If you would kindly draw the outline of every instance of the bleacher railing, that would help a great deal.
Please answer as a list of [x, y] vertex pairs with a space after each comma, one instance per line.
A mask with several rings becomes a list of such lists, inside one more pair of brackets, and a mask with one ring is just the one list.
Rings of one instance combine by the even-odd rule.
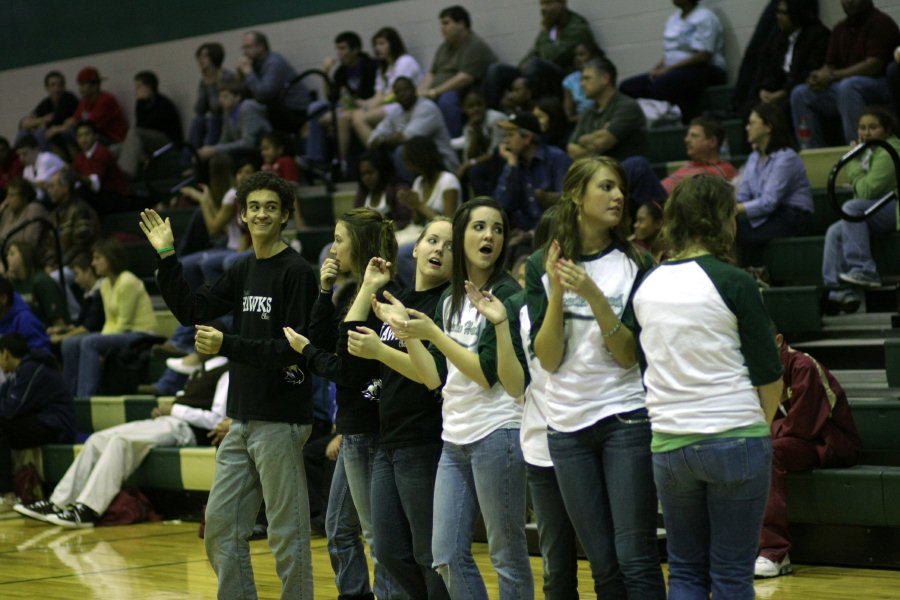
[[[900, 187], [900, 157], [894, 147], [884, 140], [872, 139], [856, 146], [841, 157], [831, 170], [827, 184], [827, 192], [829, 201], [842, 219], [852, 222], [862, 222], [897, 198]], [[861, 214], [856, 215], [845, 212], [836, 194], [835, 187], [838, 174], [843, 167], [868, 149], [874, 147], [880, 147], [886, 150], [893, 163], [897, 187], [877, 200]]]
[[60, 285], [63, 290], [67, 289], [63, 271], [65, 265], [59, 232], [57, 225], [45, 217], [35, 217], [22, 223], [10, 230], [5, 238], [0, 242], [0, 259], [2, 261], [4, 272], [8, 271], [8, 266], [6, 256], [6, 249], [8, 242], [14, 234], [34, 224], [38, 224], [52, 233], [55, 244], [55, 252], [58, 266], [57, 273]]

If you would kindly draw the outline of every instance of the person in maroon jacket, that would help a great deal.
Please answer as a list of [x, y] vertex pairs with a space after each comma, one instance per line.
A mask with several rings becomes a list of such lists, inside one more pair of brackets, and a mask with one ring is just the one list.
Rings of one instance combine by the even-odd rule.
[[771, 427], [773, 452], [770, 491], [761, 534], [759, 555], [755, 565], [755, 575], [760, 579], [792, 573], [788, 554], [791, 544], [788, 523], [786, 473], [820, 468], [853, 466], [858, 461], [860, 441], [845, 392], [831, 373], [809, 355], [795, 350], [785, 343], [782, 334], [776, 334], [775, 339], [784, 368], [782, 400]]
[[75, 157], [72, 166], [86, 198], [100, 215], [130, 208], [123, 202], [128, 193], [128, 183], [111, 152], [99, 140], [96, 125], [91, 121], [83, 121], [76, 126], [76, 138], [80, 151]]
[[47, 139], [51, 139], [58, 134], [66, 134], [71, 135], [74, 126], [80, 121], [91, 120], [96, 124], [101, 141], [108, 145], [122, 142], [125, 138], [128, 128], [128, 124], [120, 105], [113, 95], [107, 92], [101, 91], [101, 76], [95, 67], [85, 67], [78, 73], [77, 80], [80, 97], [80, 101], [73, 115], [59, 125], [47, 129]]

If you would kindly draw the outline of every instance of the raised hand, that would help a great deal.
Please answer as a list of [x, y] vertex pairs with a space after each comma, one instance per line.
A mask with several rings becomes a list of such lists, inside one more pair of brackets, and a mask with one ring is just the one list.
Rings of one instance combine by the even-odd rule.
[[172, 231], [170, 218], [163, 220], [155, 210], [151, 209], [145, 209], [140, 214], [141, 220], [139, 224], [141, 229], [155, 250], [166, 248], [174, 247], [174, 236]]
[[557, 240], [553, 240], [548, 248], [545, 260], [545, 271], [549, 278], [551, 286], [551, 290], [554, 288], [559, 288], [560, 284], [558, 266], [561, 250], [560, 244]]
[[382, 345], [382, 341], [376, 332], [368, 327], [358, 326], [355, 330], [348, 330], [348, 350], [350, 354], [361, 358], [372, 359], [377, 358], [378, 349]]
[[386, 290], [383, 295], [388, 302], [379, 302], [373, 293], [371, 298], [373, 313], [383, 322], [390, 324], [392, 319], [399, 321], [409, 319], [409, 314], [403, 303]]
[[411, 339], [429, 340], [436, 327], [432, 319], [426, 314], [414, 309], [407, 309], [409, 316], [407, 319], [390, 319], [389, 324], [397, 337], [402, 340]]
[[400, 190], [397, 195], [398, 200], [411, 210], [416, 211], [420, 210], [424, 204], [418, 192], [415, 192], [411, 190]]
[[587, 274], [583, 267], [567, 259], [560, 259], [558, 262], [558, 267], [560, 283], [564, 289], [571, 291], [588, 300], [602, 293], [593, 280]]
[[291, 347], [298, 353], [302, 353], [304, 348], [310, 343], [306, 337], [298, 333], [290, 327], [283, 327], [283, 331]]
[[325, 291], [330, 291], [332, 288], [340, 272], [340, 263], [336, 258], [329, 257], [324, 260], [320, 271], [321, 289]]
[[483, 316], [494, 325], [499, 324], [507, 319], [507, 312], [503, 303], [488, 290], [480, 291], [474, 284], [469, 281], [465, 281], [465, 287], [466, 293], [470, 301]]
[[391, 263], [379, 257], [374, 257], [370, 259], [363, 277], [363, 286], [372, 289], [379, 289], [388, 283], [392, 277], [390, 271]]

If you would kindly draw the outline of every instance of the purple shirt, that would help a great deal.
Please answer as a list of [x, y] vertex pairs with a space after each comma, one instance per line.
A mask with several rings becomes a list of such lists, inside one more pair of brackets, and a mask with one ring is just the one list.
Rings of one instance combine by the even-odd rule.
[[758, 151], [752, 153], [749, 158], [737, 194], [737, 200], [744, 205], [749, 222], [753, 228], [761, 226], [779, 206], [786, 206], [812, 214], [814, 210], [811, 186], [807, 177], [804, 165], [798, 154], [793, 149], [785, 148], [768, 155], [764, 161]]

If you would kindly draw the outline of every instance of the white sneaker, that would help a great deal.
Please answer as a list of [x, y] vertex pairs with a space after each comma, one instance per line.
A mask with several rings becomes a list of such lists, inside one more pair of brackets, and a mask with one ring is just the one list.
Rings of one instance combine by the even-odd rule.
[[761, 555], [755, 560], [754, 578], [771, 578], [794, 573], [790, 561], [789, 556], [786, 555], [782, 561], [778, 562], [773, 561]]

